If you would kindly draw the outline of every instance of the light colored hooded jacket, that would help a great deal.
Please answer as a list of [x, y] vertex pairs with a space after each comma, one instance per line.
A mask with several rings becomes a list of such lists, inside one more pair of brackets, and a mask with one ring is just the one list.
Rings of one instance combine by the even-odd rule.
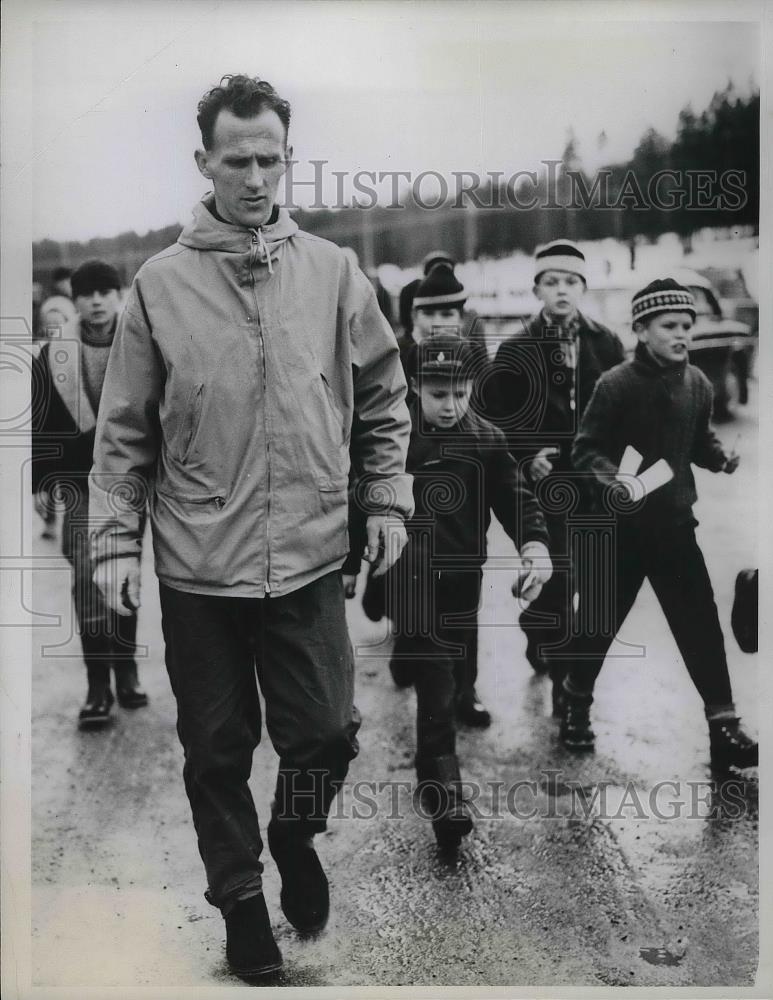
[[367, 485], [364, 501], [372, 511], [412, 515], [412, 478], [404, 472], [411, 423], [404, 400], [406, 387], [393, 332], [382, 316], [369, 281], [334, 244], [303, 232], [282, 208], [275, 223], [254, 231], [221, 222], [209, 210], [211, 195], [194, 209], [194, 219], [174, 245], [144, 263], [133, 282], [112, 349], [98, 419], [89, 501], [95, 561], [139, 553], [141, 510], [148, 497], [157, 575], [167, 586], [194, 593], [252, 597], [286, 594], [341, 566], [347, 551], [347, 490], [350, 458]]

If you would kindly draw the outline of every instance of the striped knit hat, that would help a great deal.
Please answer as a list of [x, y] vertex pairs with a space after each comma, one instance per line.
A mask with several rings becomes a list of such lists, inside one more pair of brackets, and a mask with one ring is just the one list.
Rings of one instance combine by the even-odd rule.
[[468, 297], [463, 286], [455, 276], [450, 264], [441, 262], [435, 265], [421, 282], [417, 289], [413, 302], [413, 308], [434, 308], [448, 306], [462, 307]]
[[541, 274], [547, 270], [559, 270], [574, 273], [586, 280], [585, 265], [585, 256], [576, 244], [569, 240], [562, 239], [553, 241], [542, 247], [535, 253], [535, 283], [537, 283]]
[[633, 296], [632, 303], [632, 317], [634, 323], [661, 313], [672, 312], [688, 312], [695, 321], [696, 315], [694, 298], [688, 289], [671, 278], [655, 280]]

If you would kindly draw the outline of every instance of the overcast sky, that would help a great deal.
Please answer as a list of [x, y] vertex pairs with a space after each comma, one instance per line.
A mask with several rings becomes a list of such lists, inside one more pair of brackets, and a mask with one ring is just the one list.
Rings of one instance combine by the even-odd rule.
[[[243, 72], [268, 78], [295, 107], [291, 132], [299, 180], [312, 177], [309, 159], [327, 159], [325, 197], [334, 197], [332, 171], [513, 171], [537, 169], [541, 159], [559, 156], [571, 125], [586, 167], [627, 157], [648, 125], [672, 137], [679, 111], [689, 101], [699, 111], [731, 77], [744, 94], [759, 82], [758, 26], [749, 22], [593, 21], [604, 12], [590, 5], [452, 2], [333, 3], [209, 2], [194, 0], [84, 3], [62, 0], [55, 4], [37, 3], [30, 41], [32, 90], [32, 159], [18, 168], [33, 175], [32, 238], [84, 239], [184, 222], [207, 187], [194, 166], [193, 151], [199, 142], [194, 112], [200, 95], [225, 72]], [[620, 17], [660, 10], [630, 3], [617, 5]], [[303, 204], [314, 194], [298, 187], [296, 200]], [[609, 141], [601, 150], [596, 140], [603, 129]], [[706, 14], [723, 9], [704, 3]]]

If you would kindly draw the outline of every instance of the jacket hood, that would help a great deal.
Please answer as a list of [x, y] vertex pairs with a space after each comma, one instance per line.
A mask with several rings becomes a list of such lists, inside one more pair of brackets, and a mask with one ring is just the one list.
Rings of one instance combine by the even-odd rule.
[[[260, 233], [272, 259], [276, 257], [279, 247], [288, 239], [295, 235], [299, 228], [286, 209], [280, 207], [276, 222], [270, 225], [265, 225], [254, 230], [221, 221], [213, 214], [214, 204], [214, 193], [209, 193], [193, 208], [193, 219], [183, 230], [178, 238], [178, 242], [193, 249], [238, 253], [245, 253], [249, 251], [252, 241], [253, 233]], [[264, 263], [267, 261], [263, 250], [261, 256]]]

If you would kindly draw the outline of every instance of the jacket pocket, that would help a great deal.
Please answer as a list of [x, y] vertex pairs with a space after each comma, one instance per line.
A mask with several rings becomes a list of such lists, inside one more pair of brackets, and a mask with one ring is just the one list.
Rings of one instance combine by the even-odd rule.
[[226, 497], [221, 495], [189, 495], [174, 493], [170, 491], [156, 488], [156, 492], [166, 499], [170, 499], [182, 504], [205, 505], [211, 505], [220, 511], [225, 505], [226, 501]]
[[333, 391], [332, 387], [324, 374], [320, 372], [320, 378], [323, 386], [325, 398], [331, 411], [336, 425], [340, 432], [341, 441], [347, 441], [344, 416]]
[[188, 398], [178, 453], [180, 462], [185, 465], [190, 456], [194, 445], [201, 421], [203, 394], [203, 384], [199, 383], [193, 387]]

